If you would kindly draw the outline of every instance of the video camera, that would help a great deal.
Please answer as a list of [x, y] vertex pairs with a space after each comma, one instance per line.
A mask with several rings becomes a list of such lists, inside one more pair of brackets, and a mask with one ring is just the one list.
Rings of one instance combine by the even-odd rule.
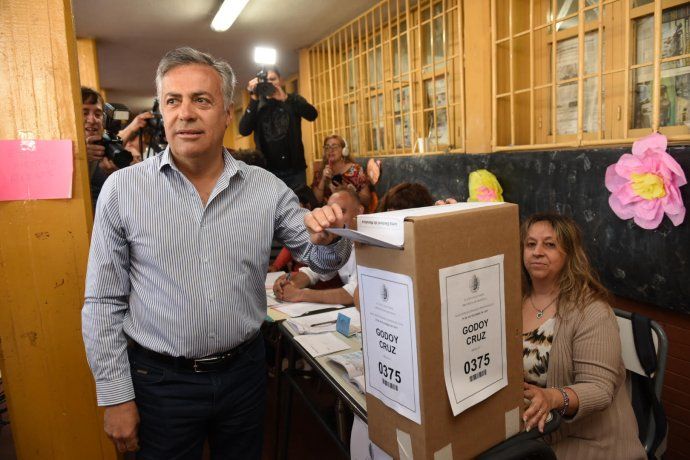
[[114, 163], [119, 168], [123, 168], [129, 166], [133, 159], [132, 154], [124, 148], [122, 139], [118, 135], [119, 131], [123, 128], [123, 124], [129, 121], [130, 111], [125, 105], [116, 103], [105, 103], [104, 108], [104, 125], [105, 131], [101, 140], [94, 144], [102, 145], [105, 149], [104, 155]]
[[266, 98], [272, 96], [276, 92], [276, 88], [272, 83], [268, 82], [266, 70], [262, 67], [256, 75], [258, 82], [254, 89], [253, 93], [261, 97]]

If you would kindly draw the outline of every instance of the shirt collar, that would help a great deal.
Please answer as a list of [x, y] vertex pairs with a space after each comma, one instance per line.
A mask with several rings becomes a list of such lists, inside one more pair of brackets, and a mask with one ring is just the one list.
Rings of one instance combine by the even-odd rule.
[[[246, 165], [234, 159], [227, 149], [223, 147], [224, 170], [222, 176], [230, 178], [237, 174], [244, 178], [246, 174]], [[158, 168], [161, 172], [166, 166], [176, 171], [180, 172], [178, 168], [174, 163], [173, 159], [170, 153], [170, 147], [168, 146], [161, 154]]]

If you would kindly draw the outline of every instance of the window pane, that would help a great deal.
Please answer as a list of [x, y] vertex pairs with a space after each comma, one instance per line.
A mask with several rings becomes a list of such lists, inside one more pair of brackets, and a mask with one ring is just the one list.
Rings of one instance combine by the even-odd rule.
[[632, 111], [631, 109], [632, 119], [632, 129], [643, 128], [650, 128], [652, 124], [652, 105], [653, 83], [653, 68], [650, 66], [634, 69], [631, 73], [632, 83], [631, 88], [632, 92], [631, 97]]
[[514, 84], [513, 89], [516, 91], [528, 88], [530, 84], [530, 74], [528, 70], [530, 63], [530, 39], [529, 35], [523, 35], [513, 39], [513, 74]]
[[511, 129], [510, 106], [510, 97], [508, 96], [498, 98], [496, 102], [497, 112], [497, 145], [502, 146], [508, 146], [511, 142]]
[[497, 61], [496, 65], [497, 91], [498, 94], [504, 94], [510, 90], [510, 64], [509, 41], [505, 41], [496, 45], [496, 51]]
[[558, 81], [570, 79], [574, 78], [578, 76], [578, 65], [579, 60], [578, 47], [578, 37], [574, 37], [569, 39], [559, 41], [557, 45], [557, 56], [556, 75]]
[[632, 8], [634, 8], [648, 4], [653, 3], [654, 0], [632, 0], [631, 5]]
[[576, 134], [577, 130], [577, 126], [578, 86], [576, 82], [566, 84], [557, 86], [556, 96], [557, 100], [556, 116], [557, 130], [558, 135]]
[[[595, 77], [585, 80], [584, 85], [584, 102], [583, 125], [583, 132], [599, 132], [599, 115], [604, 113], [604, 104], [603, 93], [602, 96], [602, 111], [599, 113], [598, 104], [598, 95], [599, 89], [598, 78]], [[601, 130], [603, 131], [606, 127], [602, 126]]]
[[653, 46], [653, 42], [654, 20], [652, 15], [633, 20], [633, 28], [635, 52], [634, 51], [635, 60], [635, 64], [640, 64], [652, 62], [654, 53]]
[[676, 8], [664, 11], [662, 17], [662, 57], [665, 58], [687, 54], [690, 50], [688, 36], [690, 33], [688, 21], [690, 14], [690, 5], [684, 5]]
[[659, 106], [659, 118], [660, 126], [666, 126], [683, 125], [690, 120], [689, 108], [690, 96], [690, 60], [686, 59], [670, 62], [662, 63], [661, 82]]
[[[585, 34], [584, 64], [585, 68], [584, 71], [586, 75], [599, 72], [598, 71], [599, 60], [598, 62], [599, 36], [598, 31], [593, 31]], [[606, 57], [602, 55], [602, 62]]]
[[444, 48], [445, 50], [443, 35], [444, 29], [444, 25], [443, 16], [438, 16], [432, 21], [433, 25], [433, 41], [434, 57], [436, 62], [444, 60]]
[[359, 132], [357, 124], [358, 122], [358, 118], [357, 103], [353, 101], [353, 103], [346, 105], [348, 124], [350, 125], [349, 136], [349, 140], [348, 144], [350, 152], [357, 153], [359, 150]]
[[[446, 86], [444, 77], [440, 77], [433, 81], [429, 79], [424, 81], [425, 101], [425, 108], [433, 108], [434, 105], [438, 108], [446, 105]], [[434, 103], [434, 96], [435, 97], [435, 105]]]

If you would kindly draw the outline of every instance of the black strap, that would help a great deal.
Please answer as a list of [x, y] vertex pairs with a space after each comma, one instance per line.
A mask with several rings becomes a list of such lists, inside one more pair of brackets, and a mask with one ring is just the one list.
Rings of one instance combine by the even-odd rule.
[[[636, 384], [640, 392], [644, 393], [646, 397], [642, 398], [650, 403], [655, 426], [654, 438], [648, 454], [648, 459], [655, 459], [655, 452], [666, 435], [667, 427], [667, 423], [663, 407], [656, 395], [652, 375], [657, 369], [658, 364], [656, 351], [653, 340], [651, 323], [650, 319], [642, 315], [632, 313], [631, 320], [635, 347], [638, 358], [646, 374], [646, 378], [633, 379], [634, 384]], [[646, 422], [648, 415], [648, 411], [643, 409], [638, 405], [634, 405], [635, 412], [638, 413], [638, 419], [641, 426], [647, 426]]]
[[653, 341], [651, 323], [650, 319], [642, 315], [636, 313], [632, 313], [631, 321], [632, 323], [633, 337], [638, 358], [647, 376], [651, 378], [652, 373], [656, 370], [657, 364], [657, 356]]

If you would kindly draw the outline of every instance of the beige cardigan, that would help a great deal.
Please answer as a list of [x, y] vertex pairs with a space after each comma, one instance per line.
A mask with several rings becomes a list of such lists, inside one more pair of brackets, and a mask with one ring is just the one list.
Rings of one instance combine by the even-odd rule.
[[547, 377], [547, 387], [570, 387], [579, 397], [579, 409], [573, 418], [564, 419], [559, 429], [548, 438], [559, 460], [568, 459], [646, 459], [645, 451], [637, 436], [638, 428], [625, 386], [625, 370], [621, 354], [621, 346], [617, 322], [610, 305], [597, 300], [582, 310], [575, 309], [557, 316], [554, 331], [554, 339], [550, 353]]

